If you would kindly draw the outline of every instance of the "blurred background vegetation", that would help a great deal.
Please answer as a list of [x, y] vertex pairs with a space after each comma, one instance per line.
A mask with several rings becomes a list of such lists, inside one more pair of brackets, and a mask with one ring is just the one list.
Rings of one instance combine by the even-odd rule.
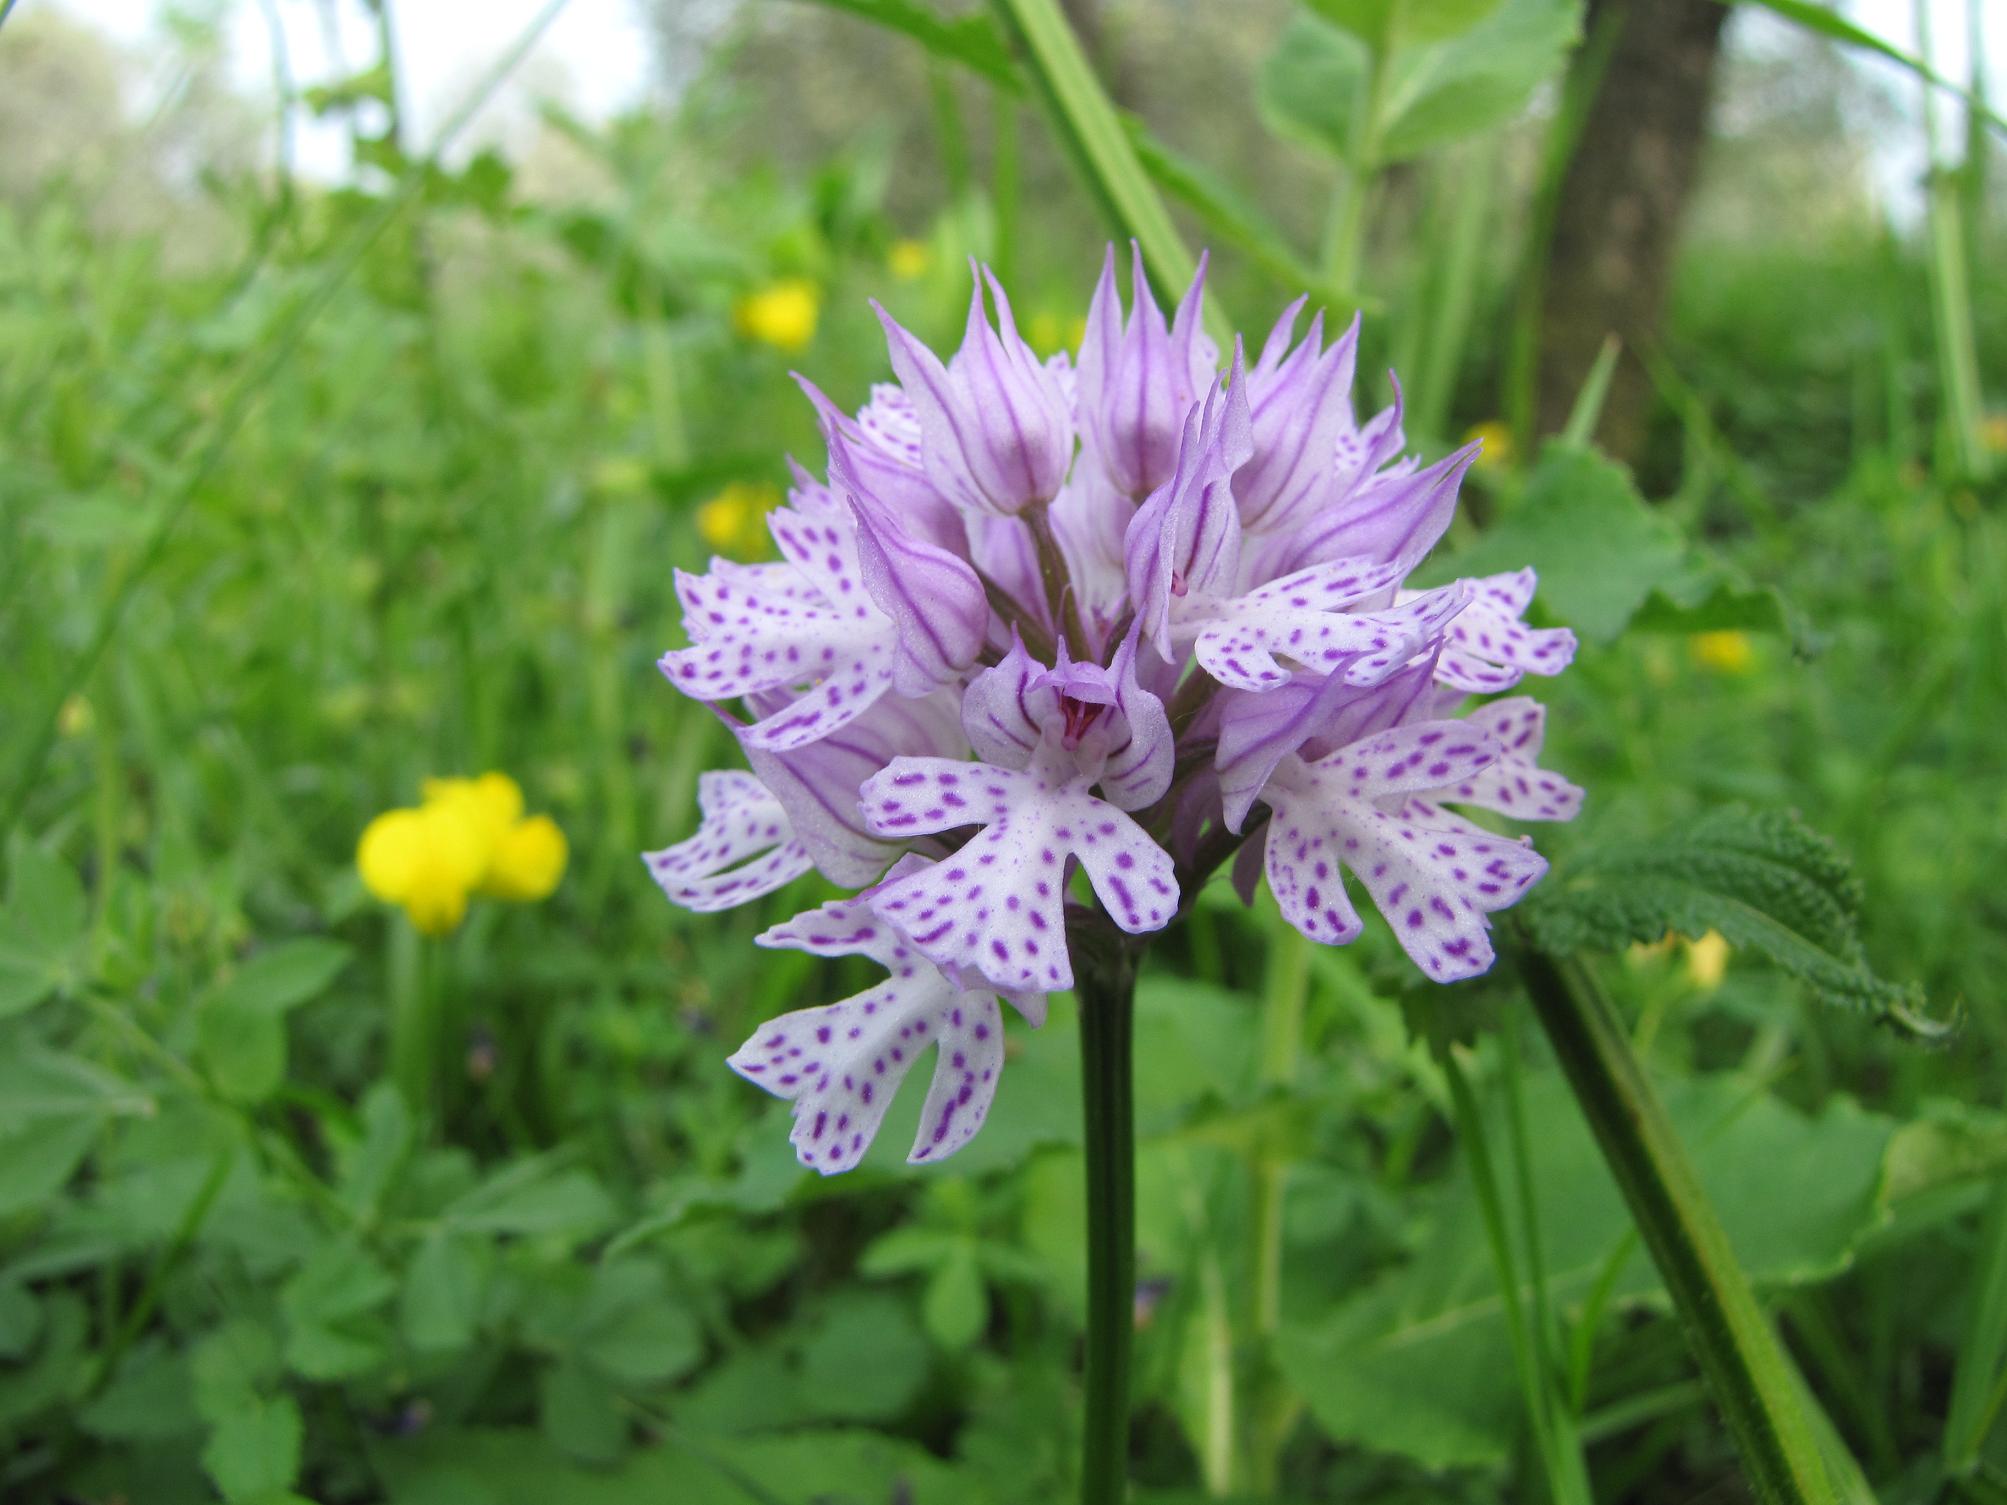
[[[495, 18], [415, 29], [380, 0], [266, 0], [131, 13], [20, 0], [0, 26], [0, 774], [0, 1497], [12, 1502], [1049, 1501], [1070, 1489], [1081, 1296], [1077, 1068], [1066, 1020], [1014, 1039], [1011, 1077], [986, 1132], [946, 1170], [908, 1172], [896, 1120], [863, 1171], [822, 1185], [787, 1155], [783, 1111], [720, 1064], [758, 1019], [861, 986], [847, 965], [753, 948], [760, 927], [822, 896], [818, 879], [726, 916], [671, 911], [635, 857], [692, 830], [695, 774], [732, 761], [727, 738], [653, 671], [675, 634], [672, 568], [767, 553], [757, 518], [817, 443], [790, 369], [855, 406], [887, 367], [868, 296], [937, 341], [958, 329], [970, 254], [999, 265], [1034, 344], [1072, 344], [1108, 233], [981, 9], [881, 1], [659, 0], [622, 13], [618, 101], [582, 43], [515, 61]], [[1067, 9], [1238, 325], [1256, 336], [1297, 291], [1366, 309], [1363, 372], [1400, 369], [1412, 443], [1430, 459], [1482, 432], [1458, 557], [1540, 565], [1549, 609], [1584, 632], [1576, 669], [1550, 688], [1550, 763], [1591, 790], [1579, 827], [1543, 839], [1555, 858], [1739, 802], [1798, 809], [1854, 863], [1866, 957], [1960, 1029], [1934, 1050], [1837, 1008], [1717, 934], [1629, 950], [1601, 965], [1836, 1439], [1884, 1500], [2007, 1499], [2001, 1365], [2007, 1353], [2006, 800], [1997, 737], [2007, 693], [2007, 312], [1999, 138], [1950, 100], [1928, 134], [1916, 78], [1766, 11], [1699, 0], [1504, 0], [1475, 50], [1405, 60], [1449, 87], [1360, 156], [1344, 37], [1285, 1], [1070, 0]], [[1385, 933], [1308, 957], [1220, 889], [1154, 957], [1142, 992], [1138, 1498], [1677, 1501], [1740, 1498], [1735, 1462], [1587, 1134], [1505, 981], [1410, 998]], [[545, 902], [474, 907], [437, 941], [369, 897], [353, 863], [360, 832], [432, 776], [505, 771], [569, 836], [571, 868]], [[1549, 1347], [1532, 1382], [1516, 1365], [1470, 1146], [1512, 1171]], [[1409, 1034], [1445, 1017], [1491, 1026], [1457, 1053], [1480, 1105], [1461, 1116], [1439, 1058]], [[1599, 458], [1559, 431], [1613, 330]], [[1258, 1053], [1257, 1005], [1283, 988], [1308, 995], [1300, 1051]], [[1971, 57], [2007, 30], [1977, 1], [1927, 9]], [[1279, 1187], [1281, 1287], [1264, 1284], [1257, 1187]]]

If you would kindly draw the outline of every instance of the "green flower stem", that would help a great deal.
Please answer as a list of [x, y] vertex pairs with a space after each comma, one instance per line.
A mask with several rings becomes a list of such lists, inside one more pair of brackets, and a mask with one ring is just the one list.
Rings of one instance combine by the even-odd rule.
[[1600, 986], [1580, 959], [1554, 957], [1522, 944], [1515, 959], [1541, 1023], [1674, 1303], [1706, 1381], [1731, 1430], [1755, 1496], [1768, 1505], [1812, 1505], [1833, 1499], [1834, 1490], [1793, 1368], [1735, 1256], [1690, 1162]]
[[1132, 953], [1104, 942], [1100, 952], [1077, 946], [1085, 1140], [1085, 1176], [1088, 1235], [1084, 1437], [1081, 1482], [1081, 1505], [1120, 1505], [1126, 1496], [1131, 1364], [1135, 1300], [1132, 1033], [1135, 974]]
[[[1012, 42], [1061, 143], [1073, 160], [1081, 180], [1097, 200], [1117, 233], [1135, 238], [1158, 291], [1183, 289], [1190, 281], [1197, 265], [1170, 217], [1169, 210], [1139, 158], [1130, 132], [1101, 84], [1057, 0], [992, 0], [992, 9]], [[1207, 299], [1206, 329], [1227, 350], [1234, 334], [1217, 297]]]
[[428, 1122], [436, 1084], [435, 1046], [438, 1029], [437, 981], [442, 943], [423, 936], [402, 916], [388, 915], [385, 921], [391, 928], [389, 970], [390, 1015], [388, 1053], [390, 1075], [416, 1122]]

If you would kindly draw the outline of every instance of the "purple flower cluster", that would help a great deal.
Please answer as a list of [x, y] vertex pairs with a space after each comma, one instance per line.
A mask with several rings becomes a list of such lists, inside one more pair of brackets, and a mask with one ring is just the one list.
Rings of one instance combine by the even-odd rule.
[[1237, 340], [1228, 372], [1201, 328], [1204, 267], [1166, 326], [1137, 260], [1125, 319], [1110, 251], [1076, 358], [1036, 359], [993, 276], [978, 278], [961, 349], [946, 364], [881, 311], [895, 375], [854, 418], [805, 380], [828, 447], [826, 480], [798, 466], [788, 504], [769, 517], [780, 560], [676, 577], [690, 644], [660, 661], [672, 684], [726, 716], [751, 769], [703, 775], [699, 832], [645, 860], [670, 899], [699, 911], [745, 903], [812, 869], [860, 893], [768, 929], [759, 944], [871, 958], [889, 975], [866, 993], [771, 1020], [729, 1060], [735, 1071], [794, 1104], [793, 1142], [804, 1165], [833, 1174], [859, 1162], [904, 1074], [931, 1048], [935, 1066], [912, 1161], [952, 1154], [984, 1121], [1003, 1061], [1000, 997], [1037, 1026], [1048, 994], [1074, 985], [1068, 929], [1109, 924], [1135, 936], [1164, 928], [1224, 861], [1249, 901], [1263, 874], [1285, 918], [1311, 940], [1343, 945], [1363, 929], [1344, 875], [1362, 885], [1424, 975], [1445, 982], [1481, 974], [1493, 961], [1487, 914], [1513, 904], [1546, 870], [1526, 839], [1497, 835], [1449, 809], [1474, 806], [1522, 819], [1569, 819], [1582, 791], [1537, 766], [1544, 712], [1523, 696], [1465, 704], [1570, 663], [1572, 633], [1524, 626], [1532, 570], [1411, 591], [1404, 582], [1448, 526], [1474, 444], [1428, 467], [1403, 456], [1400, 399], [1362, 424], [1352, 406], [1358, 322], [1326, 345], [1321, 314], [1297, 340], [1302, 299], [1285, 311], [1250, 367]]

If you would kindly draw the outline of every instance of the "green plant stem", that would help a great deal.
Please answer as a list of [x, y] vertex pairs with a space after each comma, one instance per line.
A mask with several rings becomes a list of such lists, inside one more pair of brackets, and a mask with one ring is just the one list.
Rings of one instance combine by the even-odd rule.
[[1833, 1491], [1793, 1368], [1735, 1256], [1676, 1134], [1599, 985], [1579, 959], [1553, 957], [1523, 944], [1516, 949], [1516, 962], [1543, 1028], [1674, 1303], [1707, 1384], [1728, 1423], [1756, 1498], [1772, 1505], [1811, 1505], [1831, 1499]]
[[1113, 945], [1100, 954], [1076, 952], [1082, 1060], [1086, 1204], [1088, 1230], [1084, 1434], [1080, 1497], [1084, 1505], [1118, 1505], [1125, 1498], [1135, 1291], [1132, 1039], [1135, 964], [1128, 950]]
[[[1285, 1195], [1289, 1163], [1275, 1145], [1267, 1144], [1250, 1156], [1251, 1209], [1249, 1219], [1249, 1297], [1253, 1359], [1247, 1396], [1248, 1445], [1244, 1453], [1248, 1488], [1258, 1496], [1274, 1493], [1281, 1453], [1297, 1414], [1296, 1399], [1277, 1369], [1272, 1348], [1280, 1331]], [[1311, 944], [1290, 926], [1278, 923], [1272, 929], [1261, 1027], [1260, 1080], [1266, 1090], [1285, 1090], [1295, 1077], [1309, 986]]]
[[428, 1121], [435, 1088], [435, 1040], [438, 1022], [436, 988], [440, 943], [427, 939], [399, 915], [387, 915], [385, 923], [391, 927], [389, 967], [390, 978], [389, 1073], [416, 1121]]
[[[1181, 289], [1190, 283], [1197, 263], [1170, 218], [1169, 211], [1140, 160], [1131, 137], [1056, 0], [991, 0], [992, 9], [1013, 43], [1062, 144], [1072, 158], [1081, 179], [1118, 233], [1136, 240], [1151, 278], [1159, 289]], [[1231, 348], [1234, 330], [1218, 298], [1207, 299], [1206, 327], [1224, 351]]]

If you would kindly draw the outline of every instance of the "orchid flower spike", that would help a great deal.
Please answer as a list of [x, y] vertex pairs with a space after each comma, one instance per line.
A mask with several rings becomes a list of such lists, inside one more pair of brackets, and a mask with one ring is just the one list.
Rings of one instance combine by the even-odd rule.
[[1226, 371], [1201, 328], [1204, 263], [1167, 323], [1133, 249], [1126, 314], [1109, 249], [1076, 355], [1042, 363], [1019, 338], [1003, 288], [979, 269], [960, 350], [946, 363], [881, 310], [894, 374], [853, 414], [804, 380], [828, 453], [822, 479], [805, 467], [768, 523], [780, 558], [677, 575], [686, 643], [661, 659], [670, 682], [727, 720], [748, 767], [703, 774], [695, 833], [645, 859], [669, 899], [701, 912], [764, 899], [815, 873], [853, 893], [770, 927], [758, 943], [872, 960], [885, 975], [863, 992], [763, 1023], [730, 1058], [732, 1069], [793, 1105], [792, 1141], [802, 1165], [832, 1175], [863, 1160], [901, 1083], [918, 1062], [931, 1068], [912, 1162], [934, 1163], [968, 1143], [998, 1098], [1007, 1003], [1026, 1027], [1043, 1023], [1048, 994], [1074, 986], [1077, 941], [1133, 947], [1167, 926], [1224, 862], [1247, 897], [1265, 880], [1285, 919], [1314, 942], [1345, 945], [1363, 933], [1362, 892], [1425, 980], [1448, 984], [1491, 966], [1490, 916], [1521, 899], [1547, 868], [1528, 840], [1473, 823], [1463, 809], [1515, 820], [1572, 819], [1583, 791], [1538, 764], [1546, 713], [1526, 696], [1474, 701], [1566, 669], [1577, 645], [1566, 628], [1527, 621], [1538, 583], [1530, 569], [1411, 589], [1408, 579], [1449, 525], [1471, 449], [1424, 464], [1404, 454], [1400, 401], [1361, 421], [1355, 409], [1359, 322], [1327, 344], [1321, 314], [1296, 338], [1304, 303], [1286, 309], [1251, 366], [1236, 339]]

